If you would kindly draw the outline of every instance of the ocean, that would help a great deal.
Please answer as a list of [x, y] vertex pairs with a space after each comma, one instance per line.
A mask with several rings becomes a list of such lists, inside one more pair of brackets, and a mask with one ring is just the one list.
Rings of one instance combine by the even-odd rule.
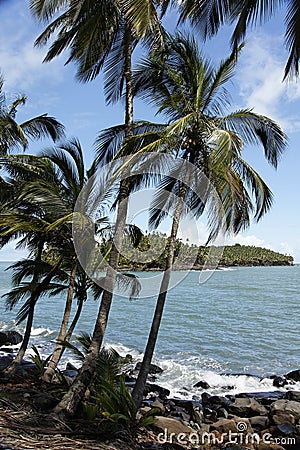
[[[169, 389], [172, 396], [180, 398], [191, 398], [201, 394], [202, 389], [193, 387], [200, 379], [205, 381], [211, 386], [206, 391], [216, 394], [277, 390], [272, 385], [271, 375], [282, 375], [291, 370], [300, 369], [300, 293], [299, 289], [300, 265], [289, 267], [240, 267], [214, 271], [205, 283], [199, 283], [199, 272], [191, 272], [177, 284], [169, 292], [156, 350], [154, 362], [165, 370], [158, 378], [157, 383]], [[142, 298], [131, 301], [123, 297], [115, 296], [105, 339], [106, 345], [111, 345], [123, 355], [130, 353], [139, 361], [145, 346], [155, 304], [155, 298]], [[36, 312], [31, 343], [37, 345], [43, 355], [49, 355], [60, 324], [64, 303], [64, 296], [48, 298], [44, 297], [39, 300]], [[85, 332], [92, 333], [99, 303], [88, 298], [75, 333]], [[9, 311], [5, 310], [5, 300], [1, 298], [0, 330], [15, 329], [22, 333], [24, 325], [15, 326], [14, 318], [17, 310]], [[5, 270], [10, 263], [0, 263], [0, 296], [11, 288], [11, 272]], [[153, 273], [136, 273], [141, 278], [153, 277]], [[300, 383], [286, 388], [300, 390]], [[72, 355], [66, 354], [65, 359], [72, 360]]]

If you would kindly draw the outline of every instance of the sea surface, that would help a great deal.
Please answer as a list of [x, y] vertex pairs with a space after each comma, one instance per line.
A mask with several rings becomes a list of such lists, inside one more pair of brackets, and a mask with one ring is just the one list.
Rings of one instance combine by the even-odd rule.
[[[300, 266], [289, 267], [249, 267], [216, 270], [205, 283], [199, 283], [199, 272], [191, 272], [168, 293], [167, 302], [162, 323], [154, 362], [160, 365], [164, 371], [157, 381], [161, 385], [170, 389], [173, 397], [190, 398], [201, 394], [202, 390], [193, 387], [199, 380], [205, 380], [210, 386], [209, 392], [218, 394], [275, 390], [269, 377], [274, 374], [281, 375], [295, 369], [300, 369], [300, 292], [299, 288]], [[114, 347], [122, 354], [131, 353], [137, 360], [141, 359], [146, 342], [155, 304], [155, 298], [143, 298], [130, 301], [126, 298], [115, 296], [105, 339], [106, 344]], [[40, 299], [36, 311], [31, 343], [37, 345], [44, 356], [50, 353], [61, 320], [64, 303], [64, 296]], [[99, 303], [89, 298], [84, 306], [83, 313], [75, 333], [85, 332], [92, 333]], [[0, 298], [0, 330], [11, 329], [23, 331], [24, 325], [16, 326], [14, 320], [17, 309], [6, 311], [4, 298]], [[5, 294], [11, 287], [11, 271], [6, 269], [10, 263], [0, 263], [0, 295]], [[136, 273], [141, 277], [152, 277], [152, 273]], [[299, 383], [287, 389], [300, 389]], [[73, 361], [73, 356], [69, 354], [65, 358]]]

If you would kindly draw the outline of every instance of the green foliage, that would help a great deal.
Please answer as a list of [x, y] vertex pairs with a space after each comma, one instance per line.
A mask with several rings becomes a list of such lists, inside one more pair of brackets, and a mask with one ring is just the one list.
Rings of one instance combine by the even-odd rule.
[[121, 378], [119, 383], [116, 384], [103, 380], [100, 390], [96, 398], [100, 405], [102, 414], [106, 419], [116, 425], [116, 426], [124, 428], [132, 434], [135, 434], [138, 429], [151, 425], [154, 421], [154, 414], [157, 413], [157, 409], [152, 409], [146, 414], [137, 419], [137, 417], [135, 404], [131, 395], [125, 383], [123, 378]]
[[30, 357], [32, 361], [36, 365], [38, 373], [38, 377], [41, 378], [43, 377], [44, 371], [51, 357], [51, 355], [50, 355], [45, 359], [43, 359], [36, 346], [32, 344], [32, 348], [35, 354], [30, 356]]
[[[141, 427], [145, 427], [153, 423], [153, 416], [158, 410], [152, 409], [145, 415], [140, 418], [137, 418], [135, 405], [130, 392], [126, 386], [122, 373], [122, 369], [126, 363], [126, 359], [121, 357], [115, 349], [103, 347], [100, 352], [93, 379], [90, 388], [91, 396], [82, 403], [82, 411], [83, 417], [87, 420], [93, 420], [99, 415], [112, 425], [112, 427], [123, 428], [133, 434]], [[83, 333], [76, 339], [80, 345], [81, 349], [69, 342], [61, 343], [71, 350], [75, 356], [79, 361], [83, 361], [84, 357], [88, 350], [91, 342], [91, 336], [87, 333]]]
[[[137, 251], [126, 241], [124, 241], [122, 254], [120, 258], [120, 267], [124, 269], [146, 270], [155, 269], [163, 269], [168, 247], [169, 238], [165, 235], [156, 233], [143, 236], [137, 249], [140, 253], [140, 256], [144, 252], [147, 257], [144, 262], [137, 262], [135, 256]], [[225, 246], [223, 253], [219, 262], [219, 266], [248, 266], [271, 265], [289, 265], [293, 264], [293, 256], [286, 255], [267, 249], [259, 247], [236, 244], [231, 246]], [[175, 246], [174, 263], [180, 251], [180, 256], [181, 266], [174, 266], [178, 269], [195, 265], [195, 267], [205, 265], [212, 246], [199, 246], [177, 239]], [[159, 250], [158, 257], [155, 253]]]

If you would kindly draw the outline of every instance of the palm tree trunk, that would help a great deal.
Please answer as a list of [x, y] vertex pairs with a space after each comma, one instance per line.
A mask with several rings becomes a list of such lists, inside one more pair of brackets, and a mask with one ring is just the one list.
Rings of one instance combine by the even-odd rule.
[[27, 350], [30, 338], [33, 321], [34, 315], [35, 304], [35, 300], [34, 295], [33, 295], [27, 319], [25, 331], [22, 343], [17, 354], [11, 363], [8, 368], [3, 371], [3, 375], [6, 377], [11, 377], [15, 375], [17, 370], [21, 363], [25, 354], [26, 350]]
[[77, 263], [75, 263], [71, 271], [66, 302], [65, 308], [60, 330], [58, 336], [56, 345], [50, 360], [47, 368], [43, 376], [43, 381], [47, 382], [51, 382], [58, 364], [62, 355], [64, 346], [60, 342], [65, 340], [68, 325], [71, 312], [73, 296], [74, 290], [75, 278], [77, 267]]
[[[104, 336], [112, 302], [113, 294], [120, 254], [119, 249], [121, 248], [126, 222], [128, 207], [129, 184], [127, 180], [122, 180], [120, 186], [116, 224], [112, 248], [110, 253], [109, 266], [107, 270], [105, 281], [105, 289], [103, 293], [94, 329], [90, 346], [78, 375], [68, 391], [58, 405], [54, 408], [54, 413], [63, 418], [74, 415], [76, 410], [92, 380], [96, 367], [97, 360]], [[126, 130], [126, 137], [132, 135], [133, 113], [132, 67], [131, 69], [132, 47], [132, 37], [130, 28], [128, 24], [125, 37], [126, 41], [126, 60], [125, 64], [126, 96], [125, 120]]]
[[187, 189], [186, 184], [189, 178], [189, 171], [188, 171], [183, 182], [183, 185], [181, 193], [173, 218], [168, 250], [168, 255], [166, 260], [165, 267], [158, 297], [151, 327], [141, 367], [132, 394], [132, 396], [137, 410], [141, 405], [143, 399], [143, 395], [152, 360], [160, 326], [164, 308], [171, 275], [172, 267], [174, 259], [175, 245], [180, 219], [182, 212]]

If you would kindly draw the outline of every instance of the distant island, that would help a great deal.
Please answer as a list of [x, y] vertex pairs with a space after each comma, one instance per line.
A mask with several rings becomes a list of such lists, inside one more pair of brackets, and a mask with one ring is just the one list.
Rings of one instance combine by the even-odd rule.
[[[176, 239], [174, 269], [180, 270], [188, 268], [199, 270], [206, 264], [206, 267], [217, 265], [221, 267], [244, 266], [291, 266], [295, 263], [292, 256], [283, 254], [269, 249], [254, 246], [237, 244], [223, 247], [223, 253], [221, 248], [212, 246], [197, 246], [188, 242], [184, 242], [180, 239]], [[157, 233], [143, 235], [136, 249], [127, 237], [123, 244], [122, 253], [119, 266], [121, 270], [163, 270], [168, 244], [168, 238], [165, 234]], [[101, 253], [103, 254], [109, 245], [109, 242], [101, 244]]]

